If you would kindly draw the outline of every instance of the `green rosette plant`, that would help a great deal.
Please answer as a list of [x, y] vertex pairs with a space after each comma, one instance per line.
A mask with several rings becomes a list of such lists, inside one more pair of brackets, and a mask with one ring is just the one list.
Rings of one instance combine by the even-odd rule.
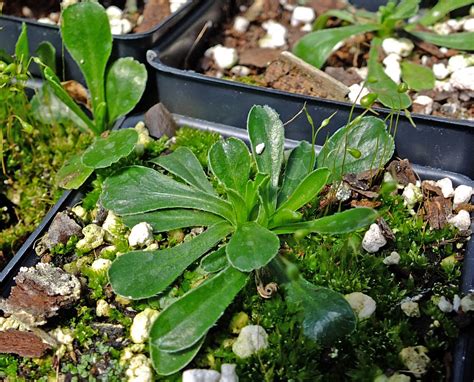
[[[293, 53], [305, 61], [318, 68], [322, 67], [336, 46], [341, 42], [355, 35], [369, 32], [373, 32], [375, 36], [371, 43], [370, 57], [368, 61], [368, 79], [366, 85], [371, 91], [378, 94], [378, 99], [384, 106], [397, 110], [406, 109], [412, 105], [409, 96], [398, 91], [398, 85], [389, 77], [385, 73], [378, 57], [378, 51], [382, 38], [395, 37], [401, 34], [408, 34], [414, 37], [439, 46], [466, 51], [474, 51], [474, 32], [463, 32], [447, 35], [439, 35], [426, 29], [452, 11], [465, 6], [472, 5], [472, 0], [441, 0], [414, 23], [409, 23], [405, 20], [417, 15], [421, 0], [401, 0], [399, 1], [390, 1], [376, 12], [337, 10], [330, 10], [318, 17], [313, 26], [313, 31], [302, 37], [294, 46]], [[423, 66], [406, 61], [401, 63], [403, 81], [412, 89], [417, 91], [427, 89], [432, 89], [435, 83], [434, 72]], [[335, 28], [323, 29], [330, 17], [338, 18], [349, 25]]]
[[[112, 51], [113, 40], [107, 15], [105, 10], [98, 2], [81, 2], [67, 7], [62, 13], [61, 34], [65, 47], [79, 67], [85, 79], [90, 96], [92, 119], [73, 99], [63, 87], [59, 78], [51, 67], [45, 65], [43, 58], [34, 60], [43, 67], [43, 74], [48, 87], [39, 92], [36, 98], [38, 113], [45, 104], [54, 109], [54, 113], [50, 118], [71, 118], [71, 112], [80, 127], [87, 128], [97, 135], [111, 127], [118, 118], [125, 115], [135, 107], [143, 95], [146, 86], [147, 74], [145, 66], [134, 59], [129, 57], [121, 58], [109, 64]], [[57, 106], [58, 100], [68, 108]], [[55, 99], [51, 99], [54, 93]]]
[[[109, 270], [109, 280], [116, 294], [132, 299], [146, 299], [166, 291], [189, 266], [201, 259], [201, 267], [209, 273], [209, 278], [163, 310], [151, 328], [149, 343], [153, 365], [160, 375], [170, 375], [180, 370], [195, 357], [209, 331], [246, 284], [252, 272], [260, 272], [262, 268], [284, 275], [288, 303], [300, 310], [304, 333], [313, 340], [328, 343], [355, 330], [356, 318], [343, 296], [331, 290], [313, 285], [302, 278], [297, 269], [279, 254], [281, 234], [341, 234], [355, 231], [372, 223], [379, 216], [375, 210], [368, 208], [355, 208], [314, 219], [306, 221], [299, 209], [316, 199], [331, 178], [335, 181], [346, 171], [358, 172], [383, 166], [393, 154], [394, 144], [383, 122], [373, 117], [357, 119], [330, 138], [318, 159], [318, 164], [326, 166], [315, 169], [314, 147], [305, 141], [292, 150], [282, 176], [284, 157], [284, 127], [276, 112], [269, 107], [254, 106], [247, 117], [251, 154], [243, 141], [233, 138], [219, 141], [212, 146], [208, 155], [209, 169], [218, 181], [218, 186], [214, 187], [195, 155], [189, 149], [181, 147], [172, 153], [151, 161], [163, 171], [141, 166], [124, 167], [105, 180], [101, 197], [102, 205], [121, 217], [129, 228], [141, 222], [149, 222], [155, 233], [196, 226], [208, 227], [205, 231], [192, 239], [176, 246], [160, 250], [136, 250], [117, 257]], [[351, 149], [357, 146], [358, 156], [345, 155], [339, 148], [345, 145], [347, 134], [351, 134]], [[257, 167], [252, 171], [252, 159]]]

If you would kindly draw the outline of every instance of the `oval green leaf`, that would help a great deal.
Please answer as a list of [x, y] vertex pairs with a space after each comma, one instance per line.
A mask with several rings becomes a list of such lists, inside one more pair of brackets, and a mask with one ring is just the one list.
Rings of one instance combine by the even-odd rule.
[[227, 257], [232, 266], [244, 272], [249, 272], [262, 267], [269, 263], [277, 254], [280, 246], [280, 242], [278, 236], [264, 227], [254, 222], [246, 222], [237, 228], [226, 247]]
[[105, 91], [104, 82], [106, 65], [112, 50], [112, 36], [108, 18], [104, 9], [99, 3], [93, 2], [81, 2], [67, 7], [62, 13], [61, 33], [65, 46], [82, 71], [91, 95], [91, 99], [94, 112], [100, 103], [105, 102]]
[[106, 100], [108, 115], [108, 119], [109, 125], [113, 124], [118, 118], [125, 115], [129, 112], [137, 105], [145, 90], [147, 79], [147, 71], [144, 65], [130, 57], [117, 59], [111, 66], [107, 73], [106, 80]]
[[225, 187], [235, 190], [243, 197], [245, 196], [245, 191], [247, 183], [249, 179], [250, 167], [250, 157], [248, 149], [244, 142], [239, 139], [233, 138], [216, 142], [211, 148], [208, 155], [209, 167], [213, 173]]
[[217, 250], [207, 255], [201, 259], [200, 265], [206, 273], [215, 273], [220, 271], [228, 266], [228, 261], [227, 261], [225, 245]]
[[455, 49], [467, 51], [474, 51], [474, 32], [467, 32], [455, 33], [447, 35], [440, 35], [435, 33], [425, 32], [420, 32], [408, 31], [413, 35], [423, 40], [438, 46]]
[[[332, 174], [332, 179], [340, 179], [344, 174], [351, 173], [358, 174], [365, 171], [381, 168], [391, 159], [395, 149], [394, 141], [390, 134], [387, 132], [385, 124], [382, 120], [374, 117], [366, 117], [341, 128], [329, 138], [321, 150], [317, 159], [318, 167], [326, 167], [330, 169]], [[360, 151], [360, 156], [354, 157], [347, 152], [346, 142]]]
[[93, 173], [94, 169], [86, 166], [82, 163], [80, 154], [74, 156], [66, 162], [63, 166], [58, 172], [56, 176], [57, 182], [60, 187], [67, 189], [78, 189], [89, 177]]
[[97, 169], [106, 168], [131, 154], [133, 151], [138, 140], [138, 133], [133, 129], [129, 128], [111, 132], [107, 137], [98, 137], [83, 154], [82, 158], [82, 162], [85, 166]]
[[402, 75], [403, 81], [408, 85], [410, 89], [417, 91], [434, 89], [435, 81], [435, 77], [433, 71], [429, 68], [408, 61], [404, 61], [401, 63]]
[[306, 336], [324, 345], [329, 345], [335, 341], [348, 335], [354, 331], [356, 327], [356, 318], [351, 307], [342, 295], [329, 289], [315, 286], [302, 278], [284, 285], [287, 293], [286, 299], [290, 307], [296, 311], [302, 313], [302, 321], [303, 331]]

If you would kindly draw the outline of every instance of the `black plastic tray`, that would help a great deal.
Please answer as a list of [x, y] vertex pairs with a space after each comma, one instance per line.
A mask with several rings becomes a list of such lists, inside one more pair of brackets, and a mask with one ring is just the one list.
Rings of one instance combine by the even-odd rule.
[[[337, 128], [347, 123], [351, 107], [350, 103], [333, 101], [254, 86], [206, 76], [184, 68], [195, 68], [198, 59], [209, 46], [209, 40], [218, 32], [220, 24], [235, 8], [230, 2], [223, 0], [210, 0], [204, 2], [194, 10], [193, 14], [160, 40], [156, 47], [147, 54], [149, 64], [155, 69], [155, 77], [159, 99], [171, 112], [244, 129], [248, 110], [255, 104], [267, 104], [280, 112], [283, 121], [289, 120], [300, 111], [305, 103], [317, 126], [326, 118], [337, 111], [330, 128], [324, 130], [320, 133], [317, 143], [322, 144], [328, 135], [332, 134]], [[474, 121], [445, 119], [437, 117], [413, 114], [416, 128], [411, 125], [406, 117], [400, 116], [398, 131], [395, 137], [398, 156], [410, 158], [414, 163], [459, 173], [474, 178], [474, 158], [473, 154], [474, 138]], [[296, 140], [304, 139], [310, 140], [312, 130], [302, 113], [287, 130], [287, 136]], [[377, 109], [383, 119], [388, 115], [388, 109]], [[355, 116], [363, 110], [358, 106], [355, 110]]]
[[[0, 50], [4, 50], [9, 54], [13, 54], [15, 49], [16, 42], [21, 32], [22, 25], [23, 21], [28, 27], [28, 37], [30, 49], [30, 54], [33, 55], [41, 42], [48, 41], [56, 48], [56, 60], [59, 67], [57, 72], [63, 80], [75, 80], [84, 83], [83, 77], [78, 66], [63, 46], [59, 26], [40, 23], [35, 20], [5, 15], [0, 15]], [[116, 59], [122, 57], [132, 57], [141, 62], [146, 64], [146, 53], [157, 41], [162, 36], [172, 28], [182, 19], [186, 16], [199, 4], [201, 0], [190, 0], [178, 10], [163, 20], [150, 30], [142, 33], [135, 33], [113, 36], [113, 44], [112, 59]], [[32, 76], [41, 77], [41, 72], [36, 64], [31, 64], [31, 70]]]
[[[14, 278], [20, 268], [32, 266], [40, 260], [34, 250], [34, 245], [47, 231], [53, 219], [57, 213], [75, 205], [82, 199], [83, 195], [80, 191], [67, 191], [45, 217], [39, 226], [27, 240], [17, 253], [0, 274], [0, 297], [7, 297], [14, 282]], [[471, 382], [474, 377], [473, 363], [474, 349], [474, 328], [462, 332], [455, 345], [453, 357], [452, 382]], [[174, 114], [175, 119], [180, 126], [187, 126], [198, 129], [217, 132], [226, 137], [233, 136], [248, 141], [247, 132], [241, 129], [224, 125], [191, 118]], [[455, 186], [462, 184], [474, 186], [474, 181], [463, 175], [441, 170], [417, 165], [413, 165], [414, 169], [422, 179], [429, 179], [436, 180], [447, 177], [451, 179]], [[459, 291], [464, 294], [474, 290], [474, 238], [471, 238], [467, 246], [463, 264], [462, 279]], [[121, 128], [132, 127], [139, 121], [143, 121], [145, 117], [142, 114], [120, 119], [114, 128]], [[285, 148], [294, 148], [299, 142], [288, 138], [285, 142]], [[474, 230], [474, 221], [470, 228]]]

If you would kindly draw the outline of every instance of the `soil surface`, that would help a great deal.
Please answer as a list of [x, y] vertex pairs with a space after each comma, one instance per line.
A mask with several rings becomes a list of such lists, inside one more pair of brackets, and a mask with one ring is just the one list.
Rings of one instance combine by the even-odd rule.
[[[140, 33], [148, 31], [171, 14], [169, 0], [150, 0], [146, 3], [142, 0], [137, 1], [137, 13], [130, 13], [126, 12], [126, 0], [106, 0], [99, 2], [106, 8], [112, 6], [116, 6], [124, 11], [124, 17], [128, 19], [134, 26], [133, 33]], [[1, 12], [8, 15], [33, 19], [48, 19], [55, 23], [60, 23], [61, 0], [23, 0], [19, 1], [11, 0], [7, 0], [3, 2], [3, 8]]]
[[[294, 73], [290, 72], [285, 80], [275, 81], [275, 77], [281, 78], [281, 64], [278, 60], [279, 54], [285, 50], [291, 51], [295, 43], [308, 32], [302, 30], [302, 25], [291, 26], [292, 6], [299, 5], [297, 1], [264, 0], [261, 12], [253, 19], [245, 32], [239, 32], [234, 26], [236, 16], [249, 18], [248, 10], [253, 1], [242, 1], [240, 7], [234, 15], [224, 23], [220, 34], [210, 40], [210, 47], [220, 44], [226, 47], [236, 49], [238, 56], [237, 66], [223, 70], [217, 66], [212, 57], [208, 54], [199, 61], [197, 70], [207, 75], [226, 78], [255, 85], [307, 95], [329, 98], [318, 92], [310, 82], [294, 80]], [[370, 43], [373, 37], [371, 33], [352, 37], [330, 56], [322, 70], [347, 86], [363, 82], [366, 71]], [[474, 92], [456, 89], [446, 85], [442, 81], [438, 81], [434, 89], [417, 92], [409, 91], [413, 101], [419, 96], [428, 96], [433, 100], [432, 108], [413, 102], [412, 112], [459, 119], [474, 119]], [[421, 41], [415, 43], [415, 48], [409, 58], [412, 62], [432, 68], [434, 64], [448, 64], [448, 59], [463, 52], [450, 49], [441, 49], [434, 45]], [[278, 48], [259, 48], [259, 41], [267, 34], [262, 24], [269, 21], [274, 21], [284, 26], [287, 31], [286, 44]], [[330, 9], [341, 9], [347, 6], [344, 0], [327, 0], [325, 1], [308, 1], [304, 6], [313, 8], [317, 16]], [[326, 27], [341, 26], [340, 21], [331, 18]], [[380, 62], [386, 57], [382, 52]]]

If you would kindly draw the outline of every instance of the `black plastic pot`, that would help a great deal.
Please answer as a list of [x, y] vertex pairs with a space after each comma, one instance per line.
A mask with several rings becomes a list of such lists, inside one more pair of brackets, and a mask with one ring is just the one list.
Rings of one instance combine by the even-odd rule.
[[[83, 78], [78, 66], [63, 46], [59, 28], [58, 26], [41, 23], [34, 20], [5, 15], [0, 15], [0, 50], [4, 50], [7, 54], [13, 54], [15, 49], [16, 42], [21, 32], [23, 22], [27, 25], [30, 50], [30, 54], [33, 55], [41, 42], [48, 41], [56, 48], [56, 60], [59, 66], [58, 73], [63, 80], [75, 80], [83, 82]], [[146, 63], [146, 53], [156, 42], [160, 37], [172, 28], [182, 19], [192, 11], [200, 2], [200, 0], [190, 0], [185, 4], [179, 10], [168, 17], [147, 32], [113, 36], [113, 45], [112, 58], [115, 59], [122, 57], [132, 57], [143, 63]], [[41, 72], [36, 64], [32, 64], [31, 69], [32, 74], [37, 77], [41, 77]]]
[[[197, 67], [196, 63], [209, 46], [209, 40], [218, 33], [221, 22], [233, 12], [234, 7], [224, 0], [204, 1], [186, 21], [177, 26], [165, 36], [153, 50], [148, 52], [148, 61], [155, 70], [155, 76], [159, 100], [174, 113], [241, 128], [245, 128], [247, 112], [253, 104], [267, 104], [280, 112], [283, 121], [289, 120], [299, 112], [305, 104], [317, 126], [333, 113], [338, 112], [333, 118], [332, 128], [326, 129], [319, 134], [318, 143], [322, 144], [326, 137], [348, 121], [351, 108], [349, 103], [332, 101], [319, 98], [294, 94], [206, 76], [187, 69]], [[452, 120], [437, 117], [412, 114], [417, 127], [413, 127], [405, 116], [400, 117], [396, 138], [397, 156], [410, 158], [415, 163], [455, 172], [474, 177], [474, 156], [472, 155], [474, 143], [474, 121]], [[311, 128], [302, 112], [287, 130], [287, 137], [298, 140], [303, 139], [310, 140]], [[383, 119], [390, 112], [386, 109], [377, 109]], [[363, 109], [357, 106], [354, 115], [358, 115]]]
[[[0, 273], [0, 297], [7, 297], [14, 283], [14, 278], [21, 267], [29, 267], [35, 265], [39, 260], [34, 250], [34, 245], [47, 231], [52, 221], [57, 213], [80, 202], [84, 195], [79, 191], [66, 191], [56, 205], [50, 210], [39, 226], [27, 240], [15, 256]], [[471, 382], [474, 377], [474, 328], [462, 331], [456, 343], [453, 353], [452, 382]], [[175, 119], [180, 126], [186, 126], [198, 129], [216, 132], [226, 137], [232, 136], [248, 141], [248, 137], [245, 130], [216, 123], [191, 118], [174, 114]], [[447, 177], [451, 179], [455, 186], [462, 184], [474, 187], [474, 181], [463, 175], [413, 164], [414, 169], [422, 179], [429, 179], [436, 180]], [[474, 236], [467, 245], [466, 252], [463, 263], [463, 271], [460, 292], [464, 294], [474, 290]], [[145, 116], [142, 114], [120, 119], [114, 128], [125, 128], [134, 126], [137, 122], [143, 120]], [[292, 148], [297, 145], [298, 141], [287, 139], [285, 143], [285, 148]], [[474, 229], [474, 222], [470, 228]]]

